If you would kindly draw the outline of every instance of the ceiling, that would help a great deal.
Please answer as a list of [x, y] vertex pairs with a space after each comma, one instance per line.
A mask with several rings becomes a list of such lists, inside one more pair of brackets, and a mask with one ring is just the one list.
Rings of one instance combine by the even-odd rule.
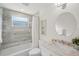
[[[24, 13], [28, 13], [28, 14], [34, 14], [39, 11], [41, 12], [48, 10], [48, 9], [51, 10], [52, 9], [52, 10], [55, 9], [55, 4], [54, 3], [0, 3], [0, 7], [10, 8], [9, 9], [16, 10], [16, 11], [19, 11]], [[72, 6], [74, 7], [74, 9], [78, 8], [79, 6], [78, 6], [79, 4], [78, 3], [76, 4], [74, 3], [74, 4], [70, 4], [71, 5], [71, 7], [68, 7], [68, 8], [72, 8]], [[68, 5], [68, 4], [67, 5]], [[74, 6], [73, 5], [74, 5]]]

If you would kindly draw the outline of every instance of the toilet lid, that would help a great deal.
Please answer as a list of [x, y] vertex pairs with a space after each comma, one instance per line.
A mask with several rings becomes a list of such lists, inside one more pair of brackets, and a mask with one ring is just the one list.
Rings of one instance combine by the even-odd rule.
[[39, 48], [35, 48], [31, 50], [30, 50], [29, 54], [35, 54], [40, 53], [40, 49]]

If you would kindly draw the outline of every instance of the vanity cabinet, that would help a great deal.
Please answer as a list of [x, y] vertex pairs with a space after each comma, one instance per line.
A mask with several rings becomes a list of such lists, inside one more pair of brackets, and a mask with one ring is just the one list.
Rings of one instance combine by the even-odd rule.
[[75, 50], [73, 47], [67, 46], [57, 42], [55, 43], [50, 44], [50, 43], [44, 40], [40, 40], [39, 43], [39, 47], [41, 50], [42, 57], [43, 56], [78, 56], [79, 55], [79, 51]]

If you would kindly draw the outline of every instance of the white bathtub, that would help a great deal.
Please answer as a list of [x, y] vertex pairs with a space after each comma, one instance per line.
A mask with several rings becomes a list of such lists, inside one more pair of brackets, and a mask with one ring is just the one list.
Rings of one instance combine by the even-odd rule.
[[27, 44], [24, 44], [16, 46], [2, 50], [0, 52], [0, 56], [28, 56], [28, 52], [31, 48], [31, 43]]
[[24, 50], [20, 51], [19, 51], [8, 56], [29, 56], [29, 54], [28, 53], [31, 48], [27, 49]]

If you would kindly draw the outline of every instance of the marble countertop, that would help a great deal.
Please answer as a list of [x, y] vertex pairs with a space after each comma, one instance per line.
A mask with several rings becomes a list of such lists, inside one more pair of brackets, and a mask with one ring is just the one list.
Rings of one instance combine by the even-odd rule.
[[[53, 40], [50, 42], [49, 42], [45, 40], [41, 40], [40, 42], [42, 43], [40, 43], [42, 46], [43, 47], [49, 51], [52, 56], [53, 56], [54, 52], [56, 54], [54, 55], [61, 56], [79, 56], [79, 51], [74, 48], [73, 47], [72, 43], [70, 42], [68, 42], [60, 40]], [[45, 44], [44, 45], [44, 43], [45, 43]]]

